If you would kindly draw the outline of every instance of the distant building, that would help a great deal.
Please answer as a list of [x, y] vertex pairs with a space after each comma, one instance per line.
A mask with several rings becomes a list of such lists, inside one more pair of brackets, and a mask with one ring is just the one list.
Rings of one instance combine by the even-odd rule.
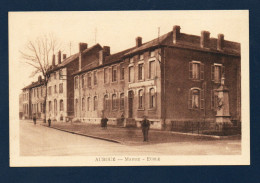
[[33, 82], [29, 85], [25, 87], [21, 90], [23, 90], [23, 118], [27, 119], [31, 119], [34, 113], [35, 115], [36, 113], [37, 118], [44, 118], [44, 112], [45, 112], [43, 104], [44, 104], [45, 91], [44, 82], [41, 77], [40, 75], [37, 82]]
[[24, 108], [23, 103], [23, 94], [22, 92], [19, 96], [19, 119], [22, 119], [23, 117]]
[[53, 55], [52, 65], [50, 70], [48, 74], [49, 78], [47, 86], [47, 96], [46, 111], [46, 115], [47, 119], [50, 118], [53, 120], [61, 121], [65, 121], [69, 119], [74, 117], [74, 79], [71, 74], [77, 71], [81, 68], [85, 66], [95, 60], [98, 55], [99, 50], [101, 50], [101, 45], [97, 44], [89, 48], [86, 43], [79, 43], [79, 53], [73, 55], [67, 58], [65, 54], [63, 54], [63, 61], [61, 61], [61, 53], [59, 50], [58, 57], [58, 62], [59, 63], [55, 64], [55, 55]]
[[226, 85], [229, 89], [229, 103], [231, 119], [234, 121], [240, 121], [241, 111], [241, 75], [240, 77], [241, 69], [240, 44], [233, 42], [224, 40], [224, 34], [218, 34], [218, 39], [210, 38], [210, 33], [206, 31], [201, 31], [201, 36], [189, 35], [180, 32], [180, 26], [174, 26], [172, 31], [144, 44], [141, 37], [136, 37], [136, 46], [118, 53], [110, 55], [110, 47], [105, 47], [99, 51], [99, 59], [95, 59], [91, 60], [92, 64], [81, 67], [78, 71], [74, 72], [74, 98], [75, 118], [87, 123], [99, 123], [102, 116], [104, 115], [109, 119], [109, 123], [118, 124], [122, 116], [125, 118], [124, 125], [129, 125], [140, 126], [141, 119], [145, 114], [152, 123], [151, 127], [160, 129], [165, 127], [170, 128], [173, 123], [198, 122], [205, 122], [213, 124], [216, 122], [216, 110], [219, 106], [216, 90], [220, 85], [221, 77], [225, 75], [225, 81]]

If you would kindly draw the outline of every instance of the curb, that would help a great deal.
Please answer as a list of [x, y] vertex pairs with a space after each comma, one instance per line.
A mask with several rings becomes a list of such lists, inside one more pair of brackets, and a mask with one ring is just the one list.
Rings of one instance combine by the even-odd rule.
[[124, 144], [121, 142], [113, 139], [109, 139], [107, 138], [101, 137], [90, 135], [88, 135], [81, 133], [74, 132], [66, 130], [63, 129], [50, 126], [51, 127], [47, 126], [41, 124], [41, 126], [47, 127], [61, 131], [67, 132], [73, 134], [79, 135], [92, 138], [102, 140], [108, 141], [110, 142]]
[[203, 134], [195, 134], [189, 133], [175, 132], [171, 132], [169, 133], [184, 135], [191, 136], [202, 137], [206, 137], [214, 139], [218, 139], [222, 140], [223, 139], [227, 139], [237, 137], [241, 137], [241, 135], [224, 136], [207, 135]]

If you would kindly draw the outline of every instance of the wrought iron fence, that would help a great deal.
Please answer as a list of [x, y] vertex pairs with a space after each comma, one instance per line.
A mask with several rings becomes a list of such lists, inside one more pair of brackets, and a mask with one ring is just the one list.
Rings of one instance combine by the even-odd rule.
[[188, 121], [190, 122], [171, 121], [171, 131], [183, 132], [188, 133], [198, 133], [198, 134], [203, 132], [203, 131], [212, 129], [212, 128], [209, 122], [194, 122]]

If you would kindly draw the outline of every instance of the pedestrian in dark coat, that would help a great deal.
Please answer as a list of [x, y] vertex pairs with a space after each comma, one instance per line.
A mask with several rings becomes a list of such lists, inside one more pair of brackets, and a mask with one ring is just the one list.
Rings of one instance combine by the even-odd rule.
[[35, 126], [36, 124], [36, 114], [34, 112], [33, 116], [33, 120]]
[[150, 122], [145, 115], [141, 123], [142, 130], [144, 139], [143, 141], [148, 141], [148, 133], [150, 126]]
[[101, 128], [102, 126], [105, 130], [107, 128], [107, 124], [108, 120], [106, 117], [103, 117], [101, 120]]

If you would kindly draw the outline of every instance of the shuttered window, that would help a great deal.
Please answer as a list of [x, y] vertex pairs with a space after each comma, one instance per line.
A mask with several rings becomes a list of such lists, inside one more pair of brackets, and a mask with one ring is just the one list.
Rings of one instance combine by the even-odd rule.
[[196, 88], [192, 88], [189, 90], [188, 103], [188, 108], [191, 109], [204, 109], [205, 107], [205, 94], [203, 89]]
[[204, 64], [200, 62], [196, 61], [191, 61], [193, 62], [189, 62], [189, 79], [196, 80], [204, 80]]
[[211, 80], [216, 83], [220, 83], [221, 82], [221, 78], [225, 72], [225, 67], [221, 64], [213, 64], [211, 67]]

